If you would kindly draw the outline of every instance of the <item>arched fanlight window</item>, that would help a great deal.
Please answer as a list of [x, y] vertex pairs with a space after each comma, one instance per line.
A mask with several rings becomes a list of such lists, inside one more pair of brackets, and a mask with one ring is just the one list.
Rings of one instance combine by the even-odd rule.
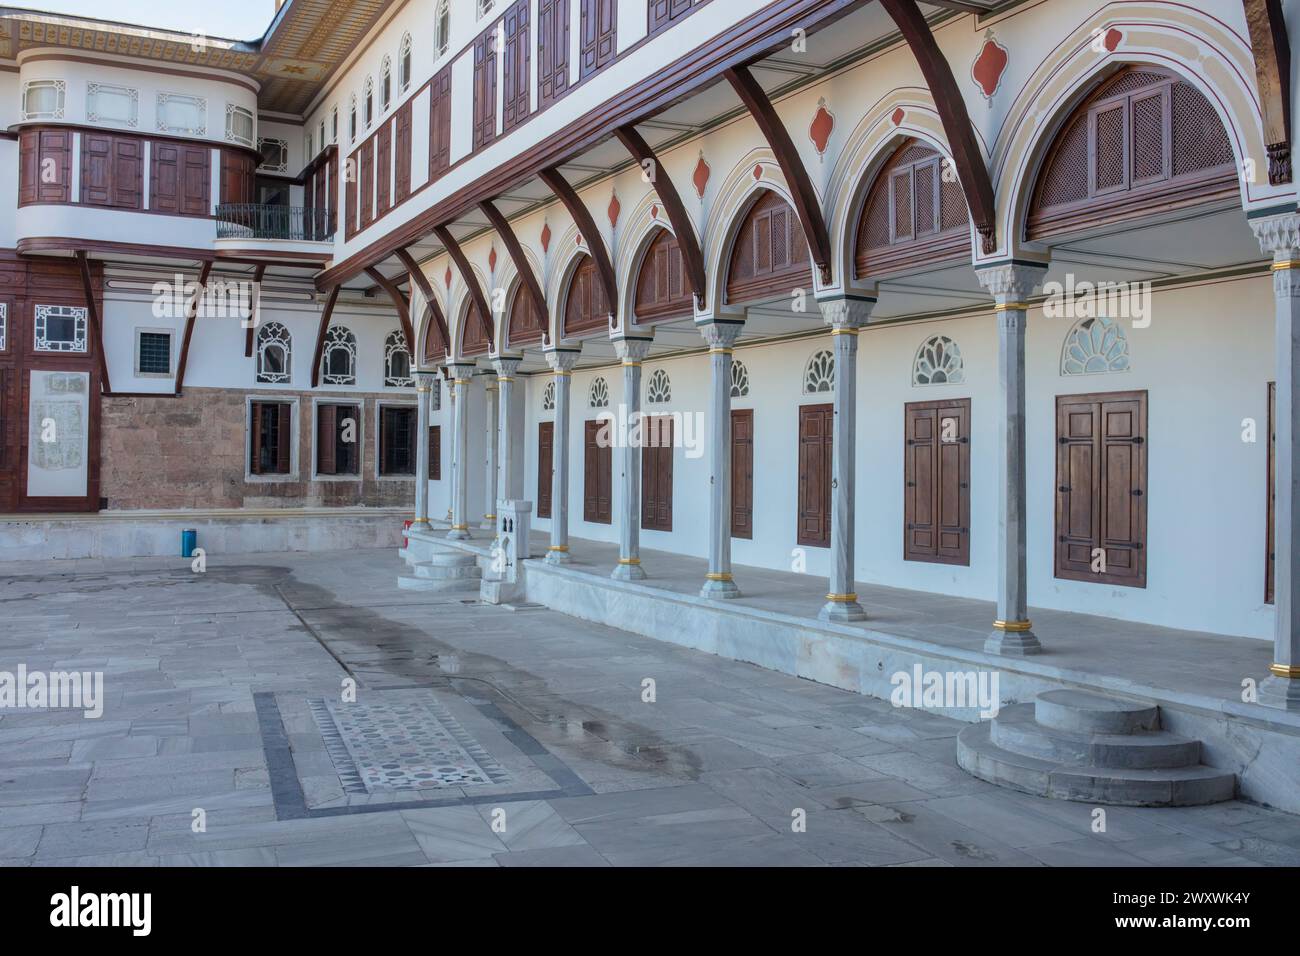
[[435, 18], [435, 45], [438, 57], [447, 53], [449, 47], [450, 19], [449, 0], [440, 0]]
[[321, 374], [323, 382], [330, 385], [356, 385], [356, 365], [357, 345], [355, 335], [344, 326], [333, 326], [327, 330], [322, 358]]
[[609, 388], [606, 379], [602, 377], [597, 377], [592, 381], [589, 391], [589, 403], [592, 408], [604, 408], [609, 406]]
[[277, 322], [268, 322], [259, 329], [257, 337], [256, 364], [256, 372], [255, 381], [259, 384], [281, 384], [290, 382], [291, 362], [291, 338], [286, 326]]
[[913, 371], [913, 385], [922, 386], [945, 384], [958, 384], [964, 382], [964, 363], [960, 350], [954, 341], [946, 336], [937, 335], [929, 338], [919, 348], [914, 360]]
[[1061, 375], [1078, 375], [1125, 371], [1130, 370], [1130, 359], [1126, 334], [1121, 326], [1112, 319], [1104, 317], [1088, 317], [1078, 321], [1066, 336], [1061, 356]]
[[546, 383], [543, 393], [543, 400], [542, 405], [544, 411], [551, 411], [555, 409], [555, 384], [553, 380]]
[[669, 377], [663, 369], [656, 369], [650, 377], [647, 389], [647, 402], [651, 404], [659, 404], [671, 402], [671, 387]]
[[367, 76], [364, 87], [364, 118], [367, 129], [372, 125], [374, 113], [373, 107], [374, 101], [374, 84], [373, 77]]
[[350, 100], [349, 129], [350, 141], [355, 142], [357, 135], [358, 124], [357, 105], [357, 95], [353, 93]]
[[412, 39], [410, 33], [405, 33], [402, 38], [399, 49], [398, 69], [399, 73], [399, 89], [404, 92], [409, 88], [411, 81], [412, 57]]
[[835, 382], [834, 356], [829, 350], [822, 350], [815, 353], [809, 360], [805, 369], [803, 381], [803, 394], [833, 393]]
[[395, 330], [387, 336], [385, 343], [385, 386], [394, 387], [413, 387], [414, 379], [411, 370], [411, 360], [404, 334], [401, 330]]
[[390, 56], [386, 55], [382, 59], [380, 73], [380, 96], [381, 110], [386, 111], [391, 104], [392, 90], [392, 79], [391, 72], [392, 62]]
[[747, 368], [742, 362], [733, 360], [731, 368], [731, 377], [730, 398], [747, 397], [749, 393], [749, 378]]

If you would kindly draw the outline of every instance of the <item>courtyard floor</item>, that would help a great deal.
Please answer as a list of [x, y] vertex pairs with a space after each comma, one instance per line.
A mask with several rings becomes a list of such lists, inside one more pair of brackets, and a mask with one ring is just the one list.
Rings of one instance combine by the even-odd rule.
[[515, 611], [478, 604], [473, 595], [406, 592], [395, 587], [403, 563], [388, 550], [306, 554], [210, 555], [203, 574], [180, 558], [0, 564], [0, 671], [102, 671], [105, 713], [97, 720], [71, 710], [0, 710], [0, 865], [48, 865], [1300, 865], [1300, 818], [1240, 802], [1181, 809], [1110, 808], [1098, 834], [1092, 806], [1028, 797], [971, 778], [955, 765], [955, 721], [566, 617], [544, 609]]

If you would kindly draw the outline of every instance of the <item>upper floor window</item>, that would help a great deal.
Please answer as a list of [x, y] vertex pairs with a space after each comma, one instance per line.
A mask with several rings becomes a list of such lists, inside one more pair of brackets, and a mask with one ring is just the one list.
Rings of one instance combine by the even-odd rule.
[[1232, 144], [1215, 108], [1193, 84], [1154, 66], [1134, 65], [1109, 78], [1068, 117], [1045, 155], [1032, 199], [1027, 226], [1028, 238], [1035, 239], [1175, 208], [1237, 196], [1238, 174]]
[[410, 34], [406, 32], [403, 36], [399, 50], [398, 69], [400, 90], [404, 92], [409, 88], [411, 82], [412, 60], [412, 42]]
[[803, 384], [803, 394], [811, 394], [833, 392], [835, 379], [834, 356], [829, 350], [820, 350], [811, 356], [805, 368]]
[[315, 154], [313, 150], [313, 141], [312, 134], [308, 133], [305, 138], [304, 153], [305, 161], [309, 161], [313, 158]]
[[331, 141], [337, 145], [339, 130], [339, 114], [337, 104], [332, 108], [331, 115]]
[[404, 334], [401, 330], [395, 330], [387, 336], [385, 344], [385, 387], [414, 387], [414, 381], [411, 371], [411, 361]]
[[648, 11], [648, 24], [649, 32], [653, 33], [670, 25], [689, 13], [693, 5], [694, 0], [650, 0]]
[[207, 136], [207, 102], [205, 98], [191, 95], [164, 92], [157, 94], [157, 128], [159, 132], [192, 136]]
[[134, 128], [138, 126], [138, 105], [139, 95], [137, 90], [120, 86], [90, 82], [87, 86], [86, 119], [91, 123], [106, 123]]
[[351, 96], [350, 106], [349, 125], [349, 133], [351, 142], [355, 142], [357, 135], [357, 97], [355, 93]]
[[494, 6], [494, 0], [477, 0], [478, 17], [481, 18], [491, 12]]
[[322, 119], [319, 124], [319, 148], [323, 151], [327, 144], [325, 128], [325, 121]]
[[65, 114], [65, 105], [66, 83], [61, 80], [35, 80], [25, 83], [23, 93], [23, 119], [63, 119]]
[[392, 91], [391, 58], [386, 55], [381, 62], [380, 79], [380, 94], [381, 110], [387, 111], [391, 103]]
[[277, 322], [268, 322], [258, 330], [255, 381], [259, 384], [281, 384], [290, 382], [291, 337], [286, 327]]
[[367, 128], [371, 127], [373, 120], [374, 86], [373, 77], [367, 76], [364, 88], [364, 118]]
[[279, 138], [261, 137], [258, 141], [257, 147], [261, 158], [258, 168], [263, 171], [284, 173], [288, 171], [289, 162], [287, 141]]
[[253, 146], [255, 122], [252, 112], [244, 108], [228, 104], [226, 111], [226, 140], [248, 146]]
[[435, 36], [435, 46], [438, 56], [444, 55], [448, 51], [450, 35], [450, 19], [449, 0], [440, 0], [435, 18], [434, 32]]
[[355, 335], [344, 326], [332, 326], [327, 332], [322, 358], [322, 380], [328, 385], [356, 385], [356, 365], [357, 343]]
[[87, 308], [62, 305], [39, 305], [35, 306], [34, 350], [38, 351], [57, 352], [87, 352]]
[[0, 302], [0, 352], [6, 351], [7, 346], [7, 326], [8, 310], [7, 303]]

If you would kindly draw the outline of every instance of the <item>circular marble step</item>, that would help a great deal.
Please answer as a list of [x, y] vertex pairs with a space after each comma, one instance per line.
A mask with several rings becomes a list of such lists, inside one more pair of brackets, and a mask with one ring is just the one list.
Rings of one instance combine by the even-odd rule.
[[1158, 706], [1143, 702], [1131, 701], [1087, 691], [1060, 689], [1040, 693], [1034, 703], [1036, 721], [1043, 726], [1071, 732], [1106, 734], [1129, 734], [1160, 729]]

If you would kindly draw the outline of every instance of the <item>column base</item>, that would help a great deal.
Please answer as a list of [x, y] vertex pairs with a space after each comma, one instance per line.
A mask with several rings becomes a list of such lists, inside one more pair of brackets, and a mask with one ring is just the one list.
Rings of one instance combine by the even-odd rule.
[[700, 591], [700, 596], [707, 599], [713, 599], [726, 600], [740, 598], [742, 593], [729, 574], [725, 575], [710, 573]]
[[462, 525], [458, 526], [453, 525], [445, 537], [450, 540], [468, 540], [471, 536], [467, 526]]
[[1031, 629], [1031, 621], [1008, 622], [996, 621], [993, 630], [987, 638], [984, 647], [985, 653], [1009, 656], [1025, 656], [1042, 653], [1043, 647]]
[[817, 615], [820, 620], [831, 622], [859, 622], [867, 619], [867, 614], [864, 608], [858, 603], [856, 594], [846, 594], [842, 595], [827, 595], [828, 599]]
[[496, 525], [496, 515], [484, 515], [479, 527], [482, 529], [495, 529]]
[[612, 571], [611, 578], [618, 580], [626, 580], [630, 581], [646, 579], [647, 575], [641, 566], [639, 558], [627, 559], [620, 558], [618, 565]]
[[555, 565], [560, 565], [570, 563], [572, 558], [567, 545], [565, 546], [551, 546], [546, 554], [544, 558], [544, 563]]
[[1260, 683], [1258, 693], [1258, 703], [1263, 706], [1291, 712], [1300, 711], [1300, 677], [1281, 676], [1274, 674]]

